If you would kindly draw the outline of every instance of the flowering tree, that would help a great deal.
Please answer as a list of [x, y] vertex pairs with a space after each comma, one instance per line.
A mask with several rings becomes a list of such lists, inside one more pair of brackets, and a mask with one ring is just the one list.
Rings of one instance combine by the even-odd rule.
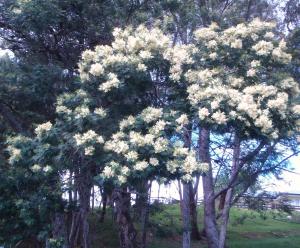
[[[287, 69], [292, 56], [286, 52], [287, 48], [284, 40], [277, 40], [273, 32], [275, 25], [271, 23], [265, 23], [256, 19], [248, 24], [240, 24], [222, 31], [215, 23], [208, 27], [199, 29], [194, 33], [195, 43], [186, 48], [185, 56], [180, 56], [181, 59], [174, 61], [171, 71], [171, 76], [180, 84], [186, 82], [187, 99], [192, 106], [192, 110], [200, 126], [200, 136], [199, 151], [202, 161], [210, 163], [210, 168], [203, 178], [205, 222], [206, 233], [209, 241], [209, 247], [224, 247], [228, 217], [235, 182], [242, 167], [250, 164], [261, 151], [274, 149], [279, 141], [285, 139], [293, 139], [298, 130], [299, 106], [294, 102], [299, 93], [298, 85], [289, 74]], [[215, 215], [215, 197], [213, 177], [209, 147], [213, 141], [209, 139], [209, 132], [221, 134], [231, 133], [235, 136], [232, 145], [232, 153], [228, 187], [226, 189], [226, 201], [222, 216], [222, 227], [219, 235]], [[248, 154], [241, 150], [241, 145], [249, 147]]]
[[[26, 169], [36, 177], [52, 183], [48, 186], [52, 192], [56, 192], [58, 198], [62, 199], [62, 194], [70, 188], [69, 182], [74, 180], [76, 191], [79, 195], [80, 210], [74, 212], [74, 222], [67, 239], [66, 228], [63, 223], [64, 218], [62, 208], [56, 210], [57, 214], [53, 217], [51, 238], [53, 242], [62, 242], [66, 246], [74, 247], [77, 241], [76, 234], [81, 230], [82, 239], [85, 243], [85, 247], [88, 247], [88, 232], [87, 215], [89, 207], [89, 199], [93, 176], [97, 169], [97, 164], [95, 161], [101, 161], [102, 157], [102, 147], [104, 142], [103, 137], [90, 128], [97, 123], [98, 128], [106, 123], [102, 120], [106, 114], [95, 108], [93, 112], [89, 112], [90, 105], [87, 105], [86, 94], [80, 90], [74, 93], [61, 96], [58, 101], [56, 111], [58, 116], [54, 125], [49, 122], [36, 126], [34, 138], [15, 138], [10, 141], [9, 151], [11, 156], [9, 162], [15, 166], [26, 165]], [[69, 199], [69, 207], [73, 204], [72, 199]], [[57, 189], [52, 186], [57, 185]]]
[[[170, 179], [179, 178], [188, 183], [196, 172], [204, 172], [203, 178], [205, 229], [210, 247], [224, 248], [229, 211], [235, 188], [234, 184], [242, 169], [251, 164], [258, 154], [277, 148], [278, 140], [292, 140], [297, 132], [297, 122], [300, 112], [295, 100], [299, 93], [298, 85], [290, 76], [287, 70], [291, 57], [286, 51], [286, 42], [277, 40], [273, 32], [274, 24], [255, 20], [248, 24], [242, 24], [223, 30], [215, 24], [195, 31], [193, 44], [172, 46], [172, 41], [157, 28], [149, 30], [143, 26], [121, 30], [116, 28], [113, 35], [115, 39], [111, 46], [97, 46], [94, 51], [88, 50], [83, 53], [79, 68], [81, 79], [80, 90], [70, 94], [66, 94], [58, 99], [56, 112], [58, 117], [54, 125], [47, 123], [37, 127], [35, 141], [41, 143], [38, 155], [33, 158], [44, 166], [31, 164], [37, 170], [51, 163], [62, 163], [61, 173], [72, 169], [81, 180], [76, 182], [79, 192], [81, 209], [79, 214], [82, 226], [83, 246], [89, 248], [87, 217], [89, 197], [93, 176], [100, 174], [104, 182], [114, 182], [119, 192], [116, 198], [119, 213], [120, 239], [121, 247], [135, 247], [135, 234], [130, 222], [128, 209], [129, 205], [127, 187], [134, 187], [139, 180], [151, 180], [163, 177]], [[228, 183], [225, 189], [225, 206], [222, 212], [222, 224], [219, 234], [216, 222], [215, 199], [219, 194], [214, 192], [214, 179], [210, 151], [210, 147], [214, 140], [210, 139], [210, 133], [227, 136], [232, 134]], [[201, 161], [197, 160], [195, 151], [191, 150], [192, 130], [199, 128], [198, 151]], [[186, 235], [189, 235], [189, 223], [185, 223]], [[189, 242], [187, 237], [184, 247], [189, 247]], [[16, 154], [12, 148], [12, 157], [23, 153]]]
[[[107, 162], [102, 174], [105, 179], [112, 179], [119, 184], [135, 186], [137, 179], [147, 180], [158, 178], [159, 176], [182, 177], [187, 181], [191, 181], [193, 172], [202, 170], [205, 164], [199, 164], [196, 160], [194, 152], [188, 152], [188, 149], [178, 146], [174, 141], [183, 141], [182, 129], [189, 123], [187, 115], [181, 115], [183, 108], [177, 107], [181, 104], [173, 105], [169, 104], [176, 102], [175, 97], [180, 95], [176, 85], [172, 83], [173, 79], [169, 77], [170, 61], [171, 56], [176, 56], [172, 48], [170, 39], [158, 29], [149, 30], [141, 26], [135, 30], [129, 28], [122, 31], [117, 28], [114, 33], [115, 40], [111, 47], [105, 46], [97, 47], [94, 52], [88, 51], [83, 54], [83, 60], [80, 66], [82, 80], [88, 85], [93, 85], [102, 98], [108, 100], [110, 110], [114, 104], [118, 109], [123, 108], [124, 103], [128, 102], [131, 108], [139, 103], [154, 107], [145, 108], [140, 115], [127, 117], [120, 124], [119, 132], [115, 133], [105, 144], [106, 151], [113, 154], [111, 159]], [[118, 93], [122, 95], [121, 103], [116, 102]], [[181, 149], [180, 159], [173, 155]], [[135, 109], [132, 114], [136, 115], [139, 111]], [[180, 160], [185, 167], [179, 164]]]
[[[138, 179], [151, 180], [161, 177], [176, 178], [182, 177], [185, 181], [191, 181], [193, 173], [203, 171], [208, 166], [204, 163], [198, 163], [195, 152], [184, 147], [181, 138], [181, 131], [188, 122], [186, 115], [182, 115], [177, 111], [169, 111], [149, 106], [165, 105], [168, 96], [163, 93], [171, 81], [168, 77], [169, 69], [169, 63], [166, 58], [170, 49], [171, 41], [158, 29], [152, 29], [150, 34], [146, 27], [141, 26], [135, 30], [131, 28], [123, 30], [116, 29], [114, 33], [115, 40], [111, 46], [97, 46], [94, 51], [87, 51], [83, 53], [81, 63], [79, 64], [82, 83], [80, 89], [73, 93], [64, 94], [58, 99], [56, 111], [58, 116], [54, 125], [49, 122], [39, 125], [36, 129], [36, 136], [32, 142], [40, 144], [39, 152], [33, 157], [32, 166], [36, 172], [49, 164], [61, 165], [57, 169], [61, 176], [73, 172], [75, 177], [75, 184], [78, 190], [80, 203], [80, 211], [77, 218], [81, 224], [83, 246], [88, 248], [88, 233], [87, 214], [89, 206], [89, 196], [93, 176], [100, 173], [106, 181], [112, 180], [123, 189], [128, 186], [134, 187]], [[119, 194], [116, 205], [123, 206], [120, 210], [120, 237], [121, 245], [127, 247], [135, 246], [134, 234], [124, 232], [130, 224], [130, 219], [125, 223], [121, 222], [128, 214], [128, 205], [122, 203], [126, 194]], [[69, 242], [72, 246], [76, 241], [73, 237], [77, 230], [71, 230]], [[120, 121], [120, 125], [115, 125]]]

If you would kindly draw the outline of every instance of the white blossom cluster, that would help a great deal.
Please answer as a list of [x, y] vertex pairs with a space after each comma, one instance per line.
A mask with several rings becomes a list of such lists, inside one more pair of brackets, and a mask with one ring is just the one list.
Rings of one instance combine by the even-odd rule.
[[16, 148], [12, 146], [9, 146], [8, 149], [10, 155], [9, 159], [9, 163], [12, 164], [17, 161], [19, 161], [22, 157], [21, 149]]
[[102, 118], [106, 117], [107, 113], [105, 109], [101, 107], [97, 108], [94, 109], [94, 114], [95, 114]]
[[126, 80], [126, 76], [122, 72], [122, 68], [126, 69], [131, 68], [137, 72], [145, 73], [147, 70], [149, 61], [159, 54], [163, 57], [163, 53], [171, 46], [171, 41], [160, 29], [156, 28], [149, 30], [144, 26], [142, 25], [134, 29], [129, 27], [124, 30], [117, 28], [113, 31], [114, 40], [111, 46], [97, 46], [94, 51], [88, 50], [82, 54], [82, 60], [79, 66], [80, 75], [83, 82], [89, 81], [90, 79], [97, 78], [98, 88], [102, 93], [107, 93], [116, 88], [119, 88]]
[[32, 143], [32, 139], [21, 135], [19, 135], [14, 137], [9, 137], [7, 141], [8, 143], [7, 150], [9, 154], [9, 160], [8, 158], [9, 163], [13, 165], [14, 164], [18, 162], [22, 162], [25, 158], [27, 163], [30, 160], [26, 159], [27, 153], [27, 151], [29, 151], [31, 143]]
[[83, 120], [95, 120], [102, 119], [107, 117], [107, 109], [103, 108], [100, 103], [97, 107], [92, 100], [92, 96], [86, 90], [80, 89], [72, 93], [65, 93], [58, 97], [56, 104], [56, 113], [66, 121], [70, 123], [82, 123]]
[[179, 81], [181, 79], [182, 73], [182, 68], [183, 64], [192, 64], [194, 61], [190, 55], [191, 53], [196, 51], [196, 48], [192, 45], [176, 45], [173, 47], [167, 48], [163, 55], [165, 59], [167, 59], [171, 64], [170, 74], [171, 79], [175, 81]]
[[149, 123], [153, 121], [155, 121], [161, 118], [163, 113], [162, 109], [161, 108], [157, 108], [149, 107], [147, 108], [142, 112], [141, 116], [143, 120], [147, 123]]
[[75, 142], [77, 146], [85, 148], [84, 149], [85, 156], [86, 155], [93, 155], [95, 150], [95, 148], [93, 145], [97, 143], [99, 144], [103, 144], [104, 142], [104, 140], [102, 136], [98, 135], [95, 131], [91, 130], [88, 131], [82, 134], [78, 133], [74, 135]]
[[[279, 64], [283, 67], [291, 61], [291, 55], [286, 52], [286, 44], [283, 40], [277, 42], [272, 31], [274, 27], [274, 23], [261, 22], [260, 20], [256, 19], [248, 24], [240, 24], [222, 31], [216, 24], [196, 30], [194, 34], [197, 44], [193, 49], [186, 49], [186, 55], [195, 58], [202, 58], [193, 63], [190, 69], [179, 72], [183, 74], [178, 75], [178, 70], [173, 77], [186, 79], [188, 83], [187, 90], [189, 102], [198, 109], [198, 116], [200, 121], [214, 125], [219, 125], [224, 126], [230, 123], [234, 123], [247, 129], [255, 130], [272, 139], [276, 139], [280, 131], [275, 123], [281, 122], [284, 123], [289, 121], [289, 116], [295, 114], [291, 112], [290, 103], [293, 97], [299, 95], [299, 88], [296, 82], [292, 78], [276, 77], [278, 72], [271, 72], [267, 70], [272, 64], [275, 67]], [[215, 65], [205, 62], [214, 59], [210, 58], [212, 53], [216, 54], [218, 60]], [[247, 53], [246, 59], [241, 66], [237, 52], [242, 57], [243, 53]], [[191, 63], [187, 62], [184, 66], [188, 67]], [[226, 64], [229, 59], [232, 64]], [[268, 55], [268, 62], [264, 59]], [[236, 58], [236, 63], [231, 62]], [[174, 73], [171, 68], [170, 73]]]
[[53, 168], [51, 166], [47, 165], [43, 167], [42, 166], [38, 164], [34, 164], [31, 168], [32, 171], [34, 172], [38, 172], [49, 173], [53, 171]]
[[44, 133], [51, 130], [52, 126], [52, 123], [51, 122], [47, 122], [42, 124], [41, 124], [36, 127], [35, 130], [35, 134], [39, 137]]
[[[207, 165], [197, 161], [195, 152], [181, 146], [183, 145], [174, 144], [166, 134], [166, 130], [176, 130], [178, 126], [184, 125], [188, 123], [188, 117], [184, 114], [177, 116], [171, 121], [165, 121], [165, 117], [170, 115], [164, 114], [162, 110], [152, 107], [146, 109], [134, 118], [132, 117], [127, 118], [120, 123], [120, 131], [114, 134], [111, 139], [106, 142], [104, 148], [107, 152], [113, 152], [115, 160], [114, 163], [108, 163], [103, 171], [102, 176], [107, 179], [114, 179], [121, 184], [126, 182], [128, 177], [144, 173], [147, 175], [148, 171], [152, 171], [156, 169], [169, 173], [180, 176], [186, 180], [192, 180], [193, 173], [207, 170]], [[124, 167], [127, 168], [124, 174]]]
[[99, 90], [105, 92], [105, 93], [110, 91], [113, 88], [118, 88], [118, 87], [120, 84], [120, 82], [116, 74], [112, 73], [107, 74], [108, 80], [99, 86]]

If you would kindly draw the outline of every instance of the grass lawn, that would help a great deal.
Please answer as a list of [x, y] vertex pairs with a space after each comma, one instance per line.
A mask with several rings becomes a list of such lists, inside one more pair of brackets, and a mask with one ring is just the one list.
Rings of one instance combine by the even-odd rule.
[[[300, 213], [293, 213], [292, 220], [288, 220], [286, 214], [280, 214], [270, 211], [262, 215], [253, 211], [233, 208], [230, 215], [230, 220], [228, 232], [228, 247], [233, 248], [296, 248], [300, 248]], [[164, 207], [158, 211], [151, 211], [150, 218], [150, 225], [148, 238], [149, 242], [149, 248], [177, 248], [181, 247], [181, 219], [178, 205], [170, 205]], [[93, 214], [90, 219], [90, 227], [92, 239], [92, 248], [98, 248], [102, 247], [107, 248], [118, 248], [117, 230], [113, 223], [111, 214], [108, 212], [105, 223], [99, 223], [97, 214]], [[205, 242], [198, 241], [191, 244], [193, 248], [206, 247]], [[202, 228], [202, 210], [199, 208], [199, 227]], [[297, 219], [299, 221], [292, 221]]]

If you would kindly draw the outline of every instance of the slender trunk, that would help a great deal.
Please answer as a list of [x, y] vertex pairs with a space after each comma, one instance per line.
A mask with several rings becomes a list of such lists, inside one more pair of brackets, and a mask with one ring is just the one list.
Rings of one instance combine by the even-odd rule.
[[55, 213], [52, 223], [53, 223], [53, 227], [52, 234], [54, 239], [60, 241], [62, 246], [60, 247], [65, 248], [69, 248], [67, 236], [67, 231], [65, 223], [65, 218], [64, 213]]
[[223, 209], [224, 209], [226, 197], [227, 191], [226, 191], [222, 192], [222, 193], [219, 198], [219, 205], [218, 209], [221, 213]]
[[[194, 199], [194, 191], [191, 195], [190, 189], [194, 190], [193, 189], [192, 182], [184, 182], [183, 180], [183, 190], [181, 212], [182, 210], [183, 230], [183, 242], [182, 244], [183, 248], [190, 248], [191, 242], [191, 203]], [[186, 127], [188, 131], [184, 131], [184, 146], [188, 148], [190, 151], [192, 145], [191, 134], [192, 127], [189, 123]], [[179, 186], [181, 186], [180, 183], [179, 181]]]
[[78, 246], [82, 247], [82, 236], [81, 217], [80, 213], [78, 213], [79, 218], [78, 227], [76, 230], [75, 237], [75, 247], [73, 248], [77, 248]]
[[130, 192], [128, 192], [126, 188], [122, 188], [120, 189], [116, 189], [114, 193], [114, 196], [116, 205], [117, 219], [119, 235], [120, 248], [135, 248], [137, 247], [136, 240], [137, 233], [134, 227], [130, 214]]
[[253, 2], [253, 0], [249, 0], [247, 6], [247, 10], [245, 16], [245, 21], [248, 22], [250, 18], [251, 14], [251, 9]]
[[190, 248], [191, 242], [191, 228], [190, 223], [191, 225], [190, 216], [190, 203], [189, 184], [187, 183], [183, 183], [183, 193], [182, 212], [183, 230], [182, 243], [182, 247], [185, 248]]
[[[223, 248], [225, 247], [226, 239], [227, 228], [229, 217], [229, 215], [231, 204], [233, 192], [233, 187], [230, 187], [227, 191], [226, 193], [224, 205], [221, 218], [222, 220], [220, 231], [219, 246], [219, 248]], [[231, 177], [236, 177], [237, 174], [239, 169], [240, 146], [240, 140], [237, 134], [235, 132], [234, 141], [234, 147], [232, 164]]]
[[143, 213], [143, 209], [147, 203], [148, 199], [148, 181], [146, 180], [141, 180], [137, 187], [137, 191], [135, 203], [134, 214], [134, 219], [139, 221], [143, 221], [142, 218]]
[[226, 238], [227, 228], [229, 217], [230, 205], [232, 197], [232, 193], [233, 189], [231, 188], [227, 190], [224, 207], [222, 213], [221, 219], [222, 223], [220, 229], [219, 246], [219, 248], [224, 248], [225, 246]]
[[103, 189], [102, 198], [102, 210], [101, 215], [100, 222], [104, 222], [105, 215], [106, 215], [107, 200], [108, 196], [107, 198], [107, 194]]
[[90, 248], [89, 239], [89, 232], [88, 215], [90, 207], [90, 197], [92, 184], [92, 180], [89, 169], [85, 167], [83, 167], [80, 172], [80, 176], [78, 178], [78, 188], [80, 207], [79, 211], [81, 220], [82, 236], [82, 244], [83, 248]]
[[74, 191], [74, 204], [78, 205], [77, 204], [78, 198], [78, 192], [76, 188]]
[[218, 248], [218, 243], [219, 237], [216, 220], [215, 203], [214, 194], [213, 175], [211, 162], [209, 150], [210, 134], [207, 128], [203, 127], [200, 131], [199, 140], [199, 155], [202, 162], [208, 163], [209, 167], [207, 172], [203, 176], [203, 182], [204, 204], [204, 219], [205, 231], [208, 242], [208, 248]]
[[93, 185], [92, 190], [92, 203], [91, 210], [93, 211], [94, 210], [95, 200], [95, 188]]
[[196, 196], [195, 191], [191, 182], [188, 184], [189, 188], [189, 205], [190, 211], [191, 229], [191, 239], [196, 240], [200, 240], [200, 235], [198, 225], [197, 219], [198, 221], [197, 214], [197, 202], [195, 198]]
[[69, 204], [72, 204], [73, 200], [72, 191], [72, 187], [73, 183], [72, 182], [73, 180], [72, 179], [73, 173], [70, 169], [70, 175], [68, 185], [69, 183], [68, 188], [68, 192]]
[[75, 248], [77, 246], [78, 240], [78, 234], [77, 236], [78, 231], [80, 228], [80, 216], [79, 212], [72, 211], [72, 220], [69, 235], [69, 244], [70, 248]]
[[144, 203], [144, 205], [142, 209], [142, 216], [141, 221], [142, 219], [141, 228], [142, 239], [141, 242], [141, 248], [146, 248], [147, 244], [147, 230], [149, 219], [149, 204], [151, 195], [151, 186], [152, 182], [150, 182], [147, 186], [147, 193], [146, 197], [147, 197]]
[[160, 201], [160, 191], [161, 185], [162, 184], [158, 183], [158, 194], [157, 198], [158, 200], [158, 204]]
[[180, 180], [178, 180], [178, 189], [179, 193], [180, 205], [181, 214], [183, 214], [183, 196], [181, 184]]
[[69, 227], [68, 238], [70, 248], [74, 248], [77, 246], [78, 242], [78, 234], [80, 227], [80, 215], [77, 209], [78, 201], [78, 192], [77, 188], [78, 188], [77, 182], [79, 177], [80, 177], [79, 172], [79, 163], [75, 163], [75, 169], [71, 172], [69, 173], [73, 176], [70, 179], [70, 185], [73, 190], [74, 191], [70, 193], [72, 194], [73, 192], [72, 203], [73, 208], [71, 211], [71, 215], [70, 219], [71, 219]]

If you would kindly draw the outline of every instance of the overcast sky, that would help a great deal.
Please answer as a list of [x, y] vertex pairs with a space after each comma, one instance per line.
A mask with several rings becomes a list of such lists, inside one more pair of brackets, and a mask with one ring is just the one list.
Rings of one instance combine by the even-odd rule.
[[[268, 177], [264, 179], [262, 185], [265, 190], [271, 192], [283, 192], [296, 193], [300, 193], [300, 156], [297, 156], [290, 159], [291, 164], [291, 168], [293, 168], [293, 172], [284, 171], [281, 176], [283, 180], [279, 180], [273, 176]], [[157, 197], [159, 192], [159, 196], [169, 198], [179, 199], [178, 186], [178, 182], [174, 182], [169, 185], [161, 185], [160, 190], [157, 183], [153, 183], [151, 193], [151, 197]], [[203, 195], [201, 183], [199, 184], [198, 195], [201, 200]]]

